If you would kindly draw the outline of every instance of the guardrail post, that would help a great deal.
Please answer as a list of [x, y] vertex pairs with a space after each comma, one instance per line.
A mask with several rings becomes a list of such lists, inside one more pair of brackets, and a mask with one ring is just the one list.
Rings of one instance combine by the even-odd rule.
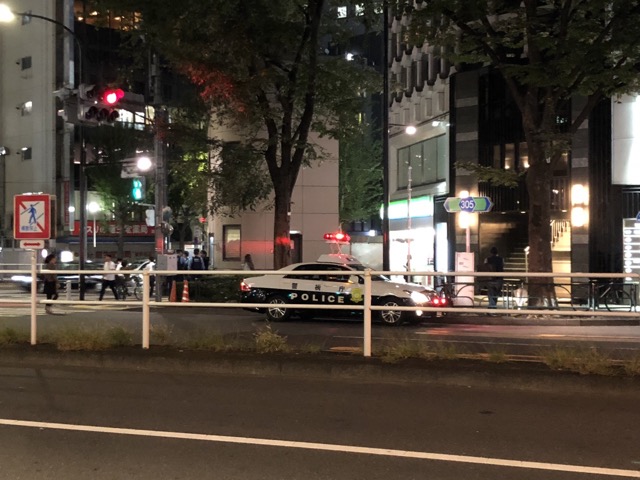
[[37, 252], [33, 249], [31, 252], [31, 303], [30, 305], [31, 309], [30, 313], [31, 317], [30, 322], [31, 322], [30, 329], [30, 341], [31, 345], [36, 345], [37, 341], [37, 290], [38, 286], [37, 277]]
[[372, 322], [371, 299], [372, 292], [371, 277], [371, 269], [365, 269], [364, 276], [364, 329], [363, 342], [364, 340], [363, 351], [365, 357], [370, 357], [372, 353], [371, 338]]
[[142, 271], [142, 303], [143, 301], [142, 310], [143, 315], [142, 318], [142, 349], [149, 349], [150, 337], [150, 278], [149, 271]]
[[67, 280], [65, 289], [66, 291], [66, 300], [69, 301], [71, 300], [71, 296], [72, 284], [71, 280]]

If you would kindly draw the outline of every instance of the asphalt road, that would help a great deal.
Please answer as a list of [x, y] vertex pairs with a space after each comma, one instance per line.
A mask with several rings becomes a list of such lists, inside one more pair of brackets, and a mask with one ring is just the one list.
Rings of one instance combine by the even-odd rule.
[[300, 378], [181, 374], [70, 368], [27, 368], [15, 365], [0, 367], [0, 477], [8, 479], [224, 479], [263, 480], [366, 479], [370, 480], [555, 479], [640, 478], [640, 414], [636, 398], [606, 394], [572, 395], [430, 385], [389, 384]]
[[[374, 324], [372, 341], [374, 349], [401, 342], [417, 342], [429, 345], [447, 344], [460, 353], [497, 352], [515, 355], [540, 355], [541, 351], [561, 345], [582, 348], [595, 346], [616, 358], [632, 358], [640, 354], [640, 325], [567, 325], [565, 320], [560, 318], [547, 321], [521, 319], [516, 321], [507, 317], [476, 317], [447, 315], [419, 325], [394, 328]], [[172, 343], [184, 344], [195, 338], [210, 336], [224, 336], [225, 340], [248, 339], [267, 325], [262, 314], [248, 312], [237, 308], [219, 309], [196, 307], [182, 307], [179, 303], [171, 306], [152, 310], [151, 317], [152, 333], [151, 339], [152, 345], [159, 342], [159, 336], [153, 335], [153, 331], [162, 333], [161, 339], [169, 338]], [[110, 302], [92, 306], [82, 303], [53, 307], [63, 315], [44, 315], [44, 307], [38, 306], [38, 337], [65, 327], [101, 327], [121, 326], [132, 332], [136, 343], [141, 343], [141, 310], [131, 306], [129, 302]], [[295, 346], [314, 346], [326, 350], [361, 350], [363, 343], [363, 329], [361, 320], [345, 320], [327, 319], [297, 320], [274, 324], [271, 328], [287, 338], [288, 343]], [[27, 300], [24, 292], [3, 290], [0, 299], [0, 328], [7, 327], [28, 331], [30, 324], [29, 305], [16, 305], [15, 300]], [[87, 300], [97, 300], [90, 293]]]

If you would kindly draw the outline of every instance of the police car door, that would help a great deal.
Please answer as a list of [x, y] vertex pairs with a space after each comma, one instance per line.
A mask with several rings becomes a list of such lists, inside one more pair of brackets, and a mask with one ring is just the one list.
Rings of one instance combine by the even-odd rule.
[[[357, 274], [353, 270], [347, 269], [339, 265], [328, 265], [325, 269], [336, 273], [322, 277], [323, 281], [321, 289], [325, 303], [334, 304], [342, 304], [346, 305], [359, 303], [356, 299], [360, 298], [359, 285], [355, 280], [354, 274]], [[353, 299], [353, 293], [357, 298]]]
[[320, 289], [322, 277], [316, 274], [302, 273], [300, 272], [323, 270], [312, 264], [304, 264], [295, 268], [296, 275], [290, 274], [285, 276], [283, 280], [282, 287], [286, 292], [291, 303], [314, 303], [314, 296]]

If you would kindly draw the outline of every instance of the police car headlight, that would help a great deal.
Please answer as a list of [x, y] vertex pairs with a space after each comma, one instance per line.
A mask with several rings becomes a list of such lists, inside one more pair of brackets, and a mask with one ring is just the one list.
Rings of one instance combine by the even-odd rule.
[[424, 294], [420, 292], [419, 292], [414, 291], [410, 292], [410, 297], [413, 302], [417, 304], [423, 304], [428, 302], [429, 298]]

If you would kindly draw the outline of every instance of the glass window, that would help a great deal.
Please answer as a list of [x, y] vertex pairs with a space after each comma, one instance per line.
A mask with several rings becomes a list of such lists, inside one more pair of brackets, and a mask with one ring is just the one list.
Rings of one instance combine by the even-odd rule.
[[523, 171], [529, 168], [528, 146], [526, 142], [521, 142], [519, 145], [519, 167], [520, 171]]
[[21, 114], [22, 116], [26, 116], [31, 114], [32, 110], [32, 101], [27, 101], [20, 106]]
[[30, 69], [32, 66], [32, 58], [31, 56], [21, 57], [21, 69], [23, 70]]
[[22, 160], [31, 160], [32, 158], [32, 148], [30, 147], [23, 147], [22, 149], [21, 147], [21, 152]]
[[356, 4], [355, 7], [355, 12], [356, 16], [360, 16], [364, 15], [365, 11], [364, 6], [363, 4]]
[[501, 147], [500, 145], [494, 145], [493, 152], [493, 168], [497, 168], [498, 169], [502, 168], [502, 164]]
[[448, 174], [448, 138], [446, 135], [442, 135], [437, 138], [437, 180], [443, 180], [447, 178]]
[[337, 8], [337, 17], [340, 18], [346, 18], [347, 16], [347, 6], [341, 6]]
[[411, 145], [409, 155], [409, 159], [411, 167], [411, 175], [412, 185], [418, 185], [424, 183], [423, 172], [423, 152], [422, 143]]
[[422, 184], [437, 182], [437, 147], [438, 145], [437, 138], [427, 140], [423, 143], [424, 151], [424, 166]]
[[505, 145], [505, 149], [504, 170], [513, 170], [515, 166], [515, 144], [511, 143]]
[[407, 187], [408, 183], [408, 175], [409, 153], [410, 148], [403, 148], [398, 151], [397, 176], [398, 180], [398, 188], [403, 188]]
[[223, 225], [223, 260], [235, 260], [239, 261], [241, 258], [241, 230], [240, 225]]

